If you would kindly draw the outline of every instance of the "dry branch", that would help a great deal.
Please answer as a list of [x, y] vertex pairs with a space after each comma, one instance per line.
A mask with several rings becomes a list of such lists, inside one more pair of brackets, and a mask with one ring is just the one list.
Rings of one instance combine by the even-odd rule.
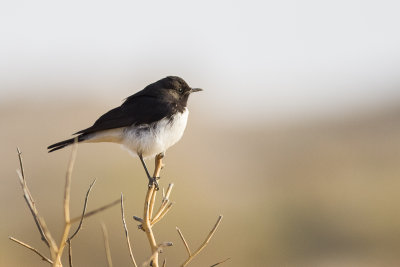
[[72, 242], [69, 238], [68, 243], [68, 254], [69, 266], [72, 267], [73, 267], [72, 258], [72, 246], [71, 242]]
[[174, 185], [173, 183], [170, 183], [167, 189], [166, 193], [164, 193], [164, 188], [163, 191], [163, 196], [161, 205], [159, 208], [159, 209], [154, 217], [151, 222], [152, 226], [153, 225], [156, 223], [168, 212], [171, 207], [173, 203], [171, 201], [170, 203], [169, 197], [171, 193], [172, 189]]
[[152, 212], [150, 209], [151, 204], [149, 204], [153, 201], [154, 202], [153, 198], [155, 198], [156, 194], [155, 186], [154, 184], [150, 187], [148, 187], [148, 190], [146, 196], [144, 207], [144, 214], [142, 228], [145, 232], [149, 241], [152, 253], [152, 256], [150, 260], [151, 266], [156, 267], [158, 267], [158, 249], [154, 234], [152, 230], [151, 221], [151, 217], [150, 217]]
[[[24, 194], [24, 198], [33, 217], [42, 239], [49, 248], [51, 257], [47, 257], [36, 249], [27, 244], [12, 237], [9, 237], [12, 241], [27, 248], [37, 254], [45, 261], [53, 265], [53, 267], [62, 267], [61, 258], [65, 247], [68, 243], [69, 253], [69, 265], [72, 267], [72, 255], [71, 240], [75, 237], [82, 227], [83, 221], [86, 218], [120, 203], [121, 205], [122, 220], [131, 259], [134, 266], [137, 267], [133, 254], [125, 219], [123, 200], [122, 192], [120, 199], [89, 212], [86, 212], [87, 208], [88, 198], [95, 181], [91, 183], [86, 194], [81, 216], [70, 219], [70, 199], [72, 172], [74, 163], [76, 158], [76, 139], [72, 149], [71, 157], [69, 162], [65, 180], [64, 197], [64, 203], [63, 207], [64, 213], [64, 227], [60, 242], [58, 247], [49, 231], [43, 218], [40, 217], [31, 194], [26, 183], [21, 154], [20, 150], [17, 148], [20, 167], [17, 171], [20, 183]], [[162, 190], [162, 201], [156, 213], [154, 209], [158, 187], [154, 184], [148, 187], [144, 204], [143, 219], [134, 215], [135, 220], [140, 222], [139, 228], [145, 232], [150, 244], [152, 254], [148, 261], [144, 262], [143, 266], [148, 265], [155, 267], [159, 266], [158, 259], [163, 247], [172, 246], [172, 242], [165, 242], [157, 244], [152, 227], [162, 219], [171, 210], [173, 203], [169, 198], [174, 184], [170, 183], [166, 191]], [[192, 253], [188, 244], [179, 228], [176, 228], [180, 237], [184, 244], [189, 256], [181, 266], [185, 266], [205, 248], [216, 231], [222, 219], [222, 215], [220, 215], [217, 221], [204, 241], [194, 253]], [[103, 235], [108, 265], [112, 267], [112, 263], [107, 231], [106, 226], [102, 224]], [[163, 166], [162, 162], [163, 154], [158, 154], [155, 160], [155, 168], [153, 177], [158, 177]], [[71, 229], [71, 223], [80, 222], [73, 234], [68, 237]], [[229, 259], [216, 263], [211, 266], [216, 266], [225, 262]], [[166, 267], [166, 259], [164, 259], [162, 266]]]
[[182, 240], [187, 251], [189, 258], [192, 254], [187, 242], [184, 237], [181, 231], [177, 226], [176, 229], [179, 235]]
[[53, 262], [48, 258], [41, 253], [37, 250], [31, 246], [23, 242], [18, 240], [13, 237], [9, 237], [9, 239], [27, 248], [35, 253], [41, 257], [43, 261], [45, 261], [51, 264], [53, 264]]
[[[162, 202], [157, 212], [153, 218], [154, 210], [154, 205], [157, 191], [154, 185], [148, 187], [144, 205], [144, 212], [143, 219], [136, 216], [133, 216], [135, 220], [140, 222], [139, 228], [145, 232], [150, 244], [152, 254], [149, 260], [143, 264], [149, 264], [153, 267], [159, 267], [158, 259], [159, 249], [168, 245], [168, 246], [173, 244], [168, 241], [158, 245], [155, 239], [152, 227], [158, 222], [167, 214], [173, 204], [169, 202], [169, 197], [173, 187], [173, 183], [168, 186], [167, 192], [163, 196]], [[161, 169], [162, 165], [161, 161], [162, 157], [156, 157], [156, 169], [155, 174], [159, 174], [159, 170]]]
[[[84, 220], [87, 207], [88, 198], [92, 188], [96, 181], [96, 179], [94, 179], [92, 183], [90, 185], [85, 197], [83, 209], [82, 214], [80, 219], [79, 224], [77, 228], [73, 234], [68, 238], [69, 241], [73, 239], [79, 231], [80, 230]], [[71, 221], [72, 223], [72, 220]]]
[[78, 226], [74, 233], [67, 239], [68, 247], [69, 263], [70, 267], [72, 267], [72, 249], [71, 244], [72, 240], [77, 234], [80, 230], [82, 226], [86, 211], [87, 207], [88, 198], [90, 193], [93, 186], [96, 181], [96, 178], [90, 185], [85, 197], [83, 209], [80, 221]]
[[127, 243], [130, 255], [130, 257], [134, 266], [137, 267], [137, 265], [133, 255], [130, 241], [129, 236], [128, 230], [126, 225], [124, 209], [123, 202], [123, 195], [121, 192], [121, 206], [122, 220], [125, 232]]
[[[21, 153], [17, 147], [18, 156], [20, 165], [20, 170], [17, 171], [24, 198], [33, 217], [42, 239], [49, 248], [50, 252], [50, 257], [47, 257], [34, 248], [27, 244], [12, 237], [9, 239], [25, 247], [39, 255], [42, 259], [56, 267], [62, 267], [61, 258], [65, 247], [68, 242], [69, 254], [69, 265], [72, 267], [72, 258], [71, 239], [78, 233], [82, 226], [84, 218], [88, 217], [113, 206], [119, 203], [119, 200], [113, 202], [90, 212], [86, 213], [88, 198], [95, 181], [92, 182], [86, 194], [82, 215], [74, 219], [70, 219], [70, 196], [72, 172], [74, 163], [76, 156], [76, 140], [72, 149], [71, 157], [69, 162], [65, 180], [64, 197], [64, 203], [63, 207], [64, 213], [64, 228], [60, 243], [57, 245], [47, 227], [44, 219], [40, 217], [29, 189], [27, 186], [26, 182]], [[71, 228], [71, 224], [79, 221], [79, 225], [73, 234], [68, 238], [69, 233]]]
[[[49, 240], [50, 236], [46, 236], [43, 229], [43, 225], [41, 223], [39, 219], [39, 214], [29, 189], [26, 183], [25, 174], [23, 166], [22, 155], [21, 151], [17, 147], [17, 152], [20, 165], [20, 170], [17, 170], [17, 172], [22, 189], [24, 198], [30, 210], [36, 225], [38, 229], [41, 236], [42, 241], [44, 241], [46, 245], [50, 248], [50, 243], [55, 240], [53, 239]], [[51, 245], [55, 245], [54, 243]]]
[[190, 261], [200, 253], [202, 249], [204, 249], [206, 245], [207, 245], [214, 234], [219, 225], [221, 221], [223, 216], [221, 214], [205, 240], [196, 251], [192, 254], [188, 245], [179, 228], [176, 228], [184, 244], [189, 255], [189, 256], [181, 266], [183, 267], [187, 265]]
[[62, 266], [61, 259], [62, 254], [68, 239], [69, 232], [71, 227], [70, 216], [70, 200], [71, 182], [72, 172], [76, 157], [77, 149], [77, 141], [76, 137], [74, 143], [72, 146], [72, 150], [71, 157], [69, 162], [65, 180], [64, 197], [64, 229], [59, 246], [57, 251], [55, 260], [53, 266]]

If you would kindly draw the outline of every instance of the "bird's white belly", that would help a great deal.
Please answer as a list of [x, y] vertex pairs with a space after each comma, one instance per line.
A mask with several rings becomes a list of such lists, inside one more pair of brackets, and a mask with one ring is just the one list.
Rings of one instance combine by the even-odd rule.
[[144, 158], [148, 157], [152, 157], [160, 153], [164, 152], [170, 147], [180, 140], [186, 127], [189, 112], [186, 107], [183, 113], [179, 113], [179, 112], [170, 119], [165, 118], [156, 123], [148, 125], [138, 125], [127, 127], [124, 130], [123, 136], [121, 144], [132, 153], [136, 155], [141, 154]]

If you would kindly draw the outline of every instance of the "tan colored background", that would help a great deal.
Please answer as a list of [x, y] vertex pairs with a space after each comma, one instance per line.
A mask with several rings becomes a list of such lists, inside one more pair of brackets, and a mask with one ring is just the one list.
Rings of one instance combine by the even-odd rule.
[[[265, 125], [261, 124], [240, 128], [234, 125], [226, 125], [202, 115], [201, 95], [190, 102], [191, 114], [188, 128], [182, 141], [168, 151], [165, 169], [162, 173], [161, 187], [172, 181], [175, 185], [172, 197], [177, 205], [155, 229], [157, 241], [174, 241], [174, 247], [164, 250], [170, 266], [175, 266], [185, 258], [185, 251], [175, 230], [175, 225], [180, 227], [193, 248], [204, 238], [220, 213], [224, 215], [222, 225], [208, 247], [193, 261], [193, 266], [206, 266], [229, 257], [228, 266], [395, 266], [399, 264], [398, 250], [400, 246], [398, 193], [400, 168], [398, 163], [399, 153], [400, 113], [398, 109], [379, 110], [329, 121], [310, 121], [301, 123]], [[9, 130], [1, 132], [1, 228], [1, 266], [44, 266], [37, 256], [7, 240], [8, 235], [21, 239], [45, 252], [29, 212], [23, 200], [15, 172], [18, 165], [15, 147], [19, 146], [23, 152], [28, 183], [39, 209], [56, 238], [60, 238], [62, 223], [62, 199], [65, 171], [70, 153], [69, 149], [51, 154], [46, 153], [46, 146], [85, 126], [102, 112], [108, 103], [85, 105], [79, 102], [59, 105], [32, 105], [28, 102], [1, 106], [0, 120]], [[149, 249], [143, 233], [136, 229], [136, 223], [131, 219], [131, 215], [141, 215], [146, 184], [146, 180], [139, 161], [113, 144], [88, 144], [79, 147], [72, 185], [72, 215], [79, 216], [85, 192], [93, 179], [97, 178], [89, 203], [89, 210], [117, 199], [122, 191], [126, 198], [126, 214], [136, 257], [140, 263], [146, 259]], [[112, 255], [115, 266], [129, 265], [129, 257], [124, 238], [119, 208], [115, 207], [86, 220], [83, 228], [73, 244], [75, 266], [106, 266], [100, 223], [106, 223], [110, 234]]]

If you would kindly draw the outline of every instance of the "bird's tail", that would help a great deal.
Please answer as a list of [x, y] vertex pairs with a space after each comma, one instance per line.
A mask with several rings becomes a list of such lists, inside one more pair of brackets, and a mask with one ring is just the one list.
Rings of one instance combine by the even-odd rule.
[[59, 142], [58, 142], [47, 147], [49, 153], [63, 148], [72, 144], [76, 141], [75, 140], [76, 138], [77, 142], [80, 142], [85, 140], [84, 135], [80, 135], [76, 137], [66, 140]]

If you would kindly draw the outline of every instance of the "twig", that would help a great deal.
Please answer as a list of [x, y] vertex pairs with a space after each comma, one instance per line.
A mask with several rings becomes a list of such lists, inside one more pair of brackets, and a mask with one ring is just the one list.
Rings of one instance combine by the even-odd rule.
[[210, 266], [210, 267], [214, 267], [227, 261], [231, 259], [229, 258], [228, 258], [224, 260], [216, 263]]
[[71, 239], [68, 239], [68, 252], [69, 266], [72, 267], [73, 267], [72, 258], [72, 246], [71, 241], [72, 243]]
[[189, 258], [192, 254], [189, 247], [187, 242], [184, 237], [181, 231], [177, 226], [176, 229], [179, 235], [182, 240], [187, 251]]
[[83, 223], [84, 218], [87, 207], [88, 198], [90, 193], [93, 186], [96, 181], [96, 178], [90, 185], [85, 197], [83, 210], [82, 213], [80, 221], [78, 226], [74, 233], [67, 239], [69, 255], [69, 263], [70, 267], [72, 267], [72, 254], [71, 241], [76, 235], [80, 230]]
[[172, 205], [175, 203], [169, 203], [169, 205], [165, 207], [162, 211], [160, 215], [152, 219], [151, 224], [152, 226], [161, 220], [169, 211], [172, 207]]
[[162, 267], [166, 267], [166, 262], [167, 262], [166, 258], [164, 258]]
[[69, 224], [70, 222], [70, 201], [71, 181], [72, 173], [74, 164], [76, 159], [77, 149], [77, 138], [75, 138], [74, 143], [72, 147], [71, 157], [68, 165], [65, 182], [64, 195], [64, 218], [66, 223]]
[[25, 181], [25, 177], [23, 165], [22, 160], [22, 153], [18, 147], [17, 148], [17, 152], [19, 160], [21, 173], [22, 176], [24, 181]]
[[[96, 209], [86, 213], [84, 216], [84, 218], [90, 217], [91, 216], [97, 213], [107, 209], [120, 203], [120, 199], [118, 199], [108, 204]], [[73, 223], [77, 222], [81, 220], [81, 216], [77, 217], [76, 217], [70, 220], [71, 223]]]
[[151, 220], [153, 213], [155, 201], [157, 190], [153, 190], [150, 198], [149, 209], [148, 208], [149, 213], [148, 214], [148, 218], [150, 218], [150, 220]]
[[37, 250], [31, 246], [10, 236], [9, 239], [27, 248], [35, 253], [41, 257], [43, 261], [45, 261], [51, 264], [53, 264], [53, 262], [48, 258], [41, 253]]
[[17, 170], [17, 172], [22, 190], [23, 190], [24, 198], [30, 210], [36, 225], [38, 229], [41, 236], [42, 241], [50, 248], [50, 242], [44, 233], [43, 228], [43, 227], [40, 223], [39, 219], [39, 215], [35, 205], [35, 203], [31, 195], [29, 188], [27, 187], [24, 170], [23, 166], [22, 155], [21, 151], [17, 147], [18, 159], [19, 157], [20, 170]]
[[102, 228], [103, 236], [104, 240], [104, 244], [106, 253], [107, 263], [108, 261], [108, 266], [111, 267], [113, 266], [112, 263], [110, 248], [109, 243], [108, 235], [106, 227], [104, 223], [101, 224]]
[[130, 255], [130, 257], [134, 266], [137, 267], [137, 265], [133, 255], [131, 246], [129, 236], [128, 230], [126, 224], [124, 211], [123, 200], [123, 195], [121, 192], [121, 206], [122, 220], [125, 232], [127, 243]]
[[168, 211], [166, 211], [164, 214], [164, 210], [167, 208], [169, 210], [171, 207], [172, 203], [171, 203], [168, 208], [167, 205], [169, 202], [169, 197], [171, 193], [172, 189], [174, 185], [173, 183], [170, 183], [167, 189], [166, 193], [165, 194], [163, 189], [163, 194], [162, 203], [159, 209], [156, 214], [152, 220], [152, 225], [153, 225], [159, 221]]
[[163, 199], [164, 200], [168, 200], [173, 188], [174, 184], [172, 183], [171, 182], [168, 186], [166, 193]]
[[[187, 265], [191, 260], [199, 254], [202, 249], [207, 245], [214, 234], [221, 221], [223, 216], [221, 214], [205, 240], [196, 251], [192, 254], [190, 252], [189, 256], [181, 266], [183, 267]], [[182, 240], [187, 248], [188, 252], [190, 251], [189, 247], [188, 247], [186, 242], [179, 230], [177, 227], [178, 232], [181, 237]]]
[[152, 266], [154, 267], [158, 267], [158, 249], [156, 241], [152, 230], [150, 214], [151, 214], [150, 208], [151, 204], [151, 200], [156, 193], [155, 187], [154, 183], [151, 187], [148, 187], [148, 190], [146, 196], [144, 208], [144, 214], [142, 228], [145, 232], [149, 241], [152, 253], [152, 255], [149, 261], [150, 261]]
[[[136, 221], [140, 222], [139, 228], [146, 232], [147, 237], [149, 241], [152, 253], [151, 257], [148, 261], [152, 267], [158, 267], [158, 257], [160, 245], [157, 245], [152, 228], [155, 224], [161, 220], [168, 212], [171, 208], [173, 203], [169, 202], [169, 198], [174, 184], [170, 183], [166, 192], [163, 191], [163, 197], [162, 202], [157, 212], [152, 219], [154, 207], [155, 200], [157, 192], [154, 185], [148, 188], [145, 200], [144, 209], [144, 214], [143, 219], [134, 215], [133, 217]], [[162, 161], [161, 163], [162, 156], [158, 156], [156, 159], [156, 169], [155, 174], [158, 174], [162, 167]], [[171, 243], [164, 243], [163, 247], [164, 246]]]
[[163, 166], [162, 160], [164, 157], [164, 153], [159, 153], [161, 154], [157, 154], [155, 158], [155, 167], [153, 175], [153, 177], [157, 177], [156, 178], [160, 176], [160, 172], [164, 165]]
[[41, 226], [42, 226], [43, 232], [45, 236], [50, 242], [50, 252], [52, 260], [54, 260], [57, 252], [58, 250], [58, 248], [54, 239], [53, 239], [49, 230], [46, 223], [45, 222], [44, 218], [40, 217], [38, 217], [38, 220]]
[[78, 226], [74, 233], [67, 239], [70, 240], [74, 238], [75, 236], [79, 231], [80, 230], [84, 220], [87, 207], [88, 198], [92, 188], [96, 181], [96, 179], [94, 179], [92, 183], [90, 185], [85, 197], [83, 210], [82, 213], [80, 221]]
[[[33, 217], [42, 239], [49, 248], [51, 257], [49, 259], [34, 248], [12, 237], [9, 239], [31, 250], [43, 258], [42, 259], [53, 265], [53, 267], [61, 267], [62, 265], [61, 259], [63, 251], [68, 242], [69, 254], [69, 265], [72, 267], [72, 255], [71, 240], [74, 238], [81, 228], [83, 223], [83, 219], [109, 208], [119, 203], [119, 199], [111, 203], [94, 210], [90, 212], [86, 213], [88, 198], [95, 181], [91, 183], [86, 194], [82, 215], [76, 218], [70, 219], [70, 197], [72, 173], [73, 167], [76, 157], [76, 144], [77, 140], [75, 138], [65, 180], [64, 197], [64, 219], [65, 223], [63, 233], [58, 247], [55, 242], [42, 217], [40, 217], [29, 189], [27, 186], [26, 182], [21, 153], [17, 147], [18, 156], [20, 165], [20, 170], [17, 170], [19, 181], [23, 191], [24, 198]], [[71, 228], [71, 224], [79, 221], [79, 225], [73, 234], [68, 238], [69, 233]]]
[[77, 146], [77, 138], [75, 138], [74, 143], [72, 147], [72, 151], [66, 175], [65, 183], [64, 196], [64, 229], [58, 250], [56, 256], [55, 263], [54, 261], [54, 266], [60, 265], [61, 267], [61, 257], [67, 241], [71, 225], [70, 216], [70, 198], [71, 182], [72, 172], [74, 164], [76, 158]]
[[[133, 216], [133, 219], [141, 223], [143, 223], [143, 219], [137, 216]], [[139, 228], [140, 228], [140, 227], [139, 226]]]

